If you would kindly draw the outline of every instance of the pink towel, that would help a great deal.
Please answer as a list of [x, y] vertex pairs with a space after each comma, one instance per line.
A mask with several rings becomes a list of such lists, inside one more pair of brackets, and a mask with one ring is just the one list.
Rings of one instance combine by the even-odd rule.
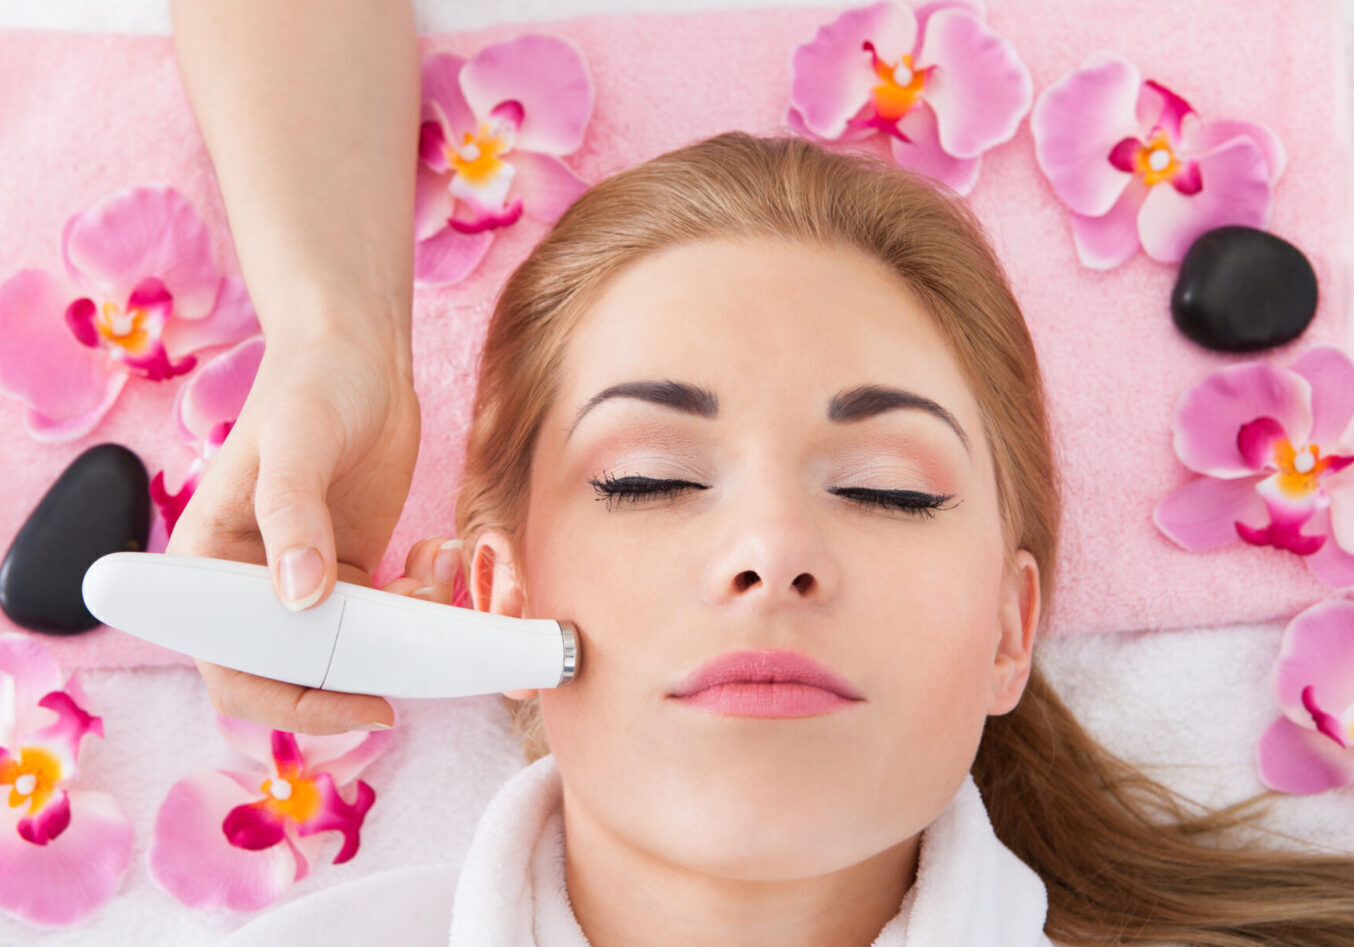
[[[1169, 420], [1181, 392], [1212, 370], [1240, 359], [1201, 350], [1174, 330], [1167, 305], [1177, 269], [1140, 255], [1108, 273], [1082, 268], [1073, 251], [1069, 216], [1038, 170], [1027, 119], [1013, 140], [987, 153], [971, 201], [988, 225], [1033, 329], [1050, 390], [1067, 490], [1059, 595], [1049, 629], [1058, 634], [1210, 625], [1284, 617], [1329, 594], [1294, 555], [1243, 545], [1207, 554], [1186, 553], [1158, 533], [1150, 518], [1155, 504], [1191, 476], [1172, 454]], [[1268, 230], [1298, 245], [1315, 265], [1322, 295], [1316, 319], [1300, 341], [1263, 356], [1284, 365], [1310, 343], [1349, 344], [1348, 283], [1351, 162], [1338, 0], [1253, 0], [1242, 7], [1224, 0], [1165, 5], [1126, 0], [1028, 0], [990, 10], [987, 22], [1012, 42], [1031, 71], [1036, 95], [1099, 48], [1113, 50], [1188, 99], [1203, 117], [1258, 121], [1276, 133], [1289, 154]], [[0, 280], [27, 266], [60, 271], [60, 230], [69, 216], [129, 185], [170, 184], [186, 194], [210, 227], [224, 272], [239, 274], [215, 180], [166, 37], [2, 31], [0, 43]], [[592, 17], [421, 38], [423, 53], [443, 49], [469, 56], [488, 43], [533, 31], [564, 36], [585, 52], [597, 99], [583, 148], [565, 160], [588, 182], [723, 129], [779, 132], [789, 93], [791, 51], [844, 7]], [[378, 586], [401, 574], [407, 548], [421, 536], [449, 532], [479, 345], [497, 287], [546, 228], [526, 218], [499, 236], [478, 271], [462, 284], [416, 291], [414, 313], [415, 381], [423, 408], [423, 441], [408, 501], [376, 578]], [[59, 445], [34, 443], [23, 430], [20, 404], [0, 397], [1, 540], [6, 544], [59, 473], [84, 449], [109, 440], [128, 446], [177, 490], [192, 460], [169, 415], [179, 379], [163, 384], [133, 381], [100, 426], [80, 441]], [[65, 668], [187, 662], [180, 656], [103, 627], [53, 644]]]

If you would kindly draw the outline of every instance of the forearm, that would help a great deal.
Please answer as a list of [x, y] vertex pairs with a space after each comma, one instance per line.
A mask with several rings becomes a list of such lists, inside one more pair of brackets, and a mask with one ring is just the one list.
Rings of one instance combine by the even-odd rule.
[[413, 206], [420, 100], [420, 70], [411, 0], [170, 0], [174, 46], [182, 76], [215, 169], [242, 272], [267, 339], [303, 340], [321, 334], [395, 342], [397, 358], [407, 359], [412, 298]]

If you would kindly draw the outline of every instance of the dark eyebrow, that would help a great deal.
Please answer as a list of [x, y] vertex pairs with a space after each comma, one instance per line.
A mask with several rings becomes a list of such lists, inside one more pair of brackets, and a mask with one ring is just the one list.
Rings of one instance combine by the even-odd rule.
[[966, 450], [971, 453], [970, 439], [955, 417], [946, 409], [932, 400], [909, 391], [895, 388], [875, 385], [865, 385], [839, 393], [831, 400], [828, 411], [829, 420], [843, 423], [863, 420], [891, 410], [903, 408], [919, 409], [930, 413], [939, 418], [951, 427], [962, 441]]
[[569, 430], [570, 436], [584, 415], [596, 405], [608, 399], [620, 397], [634, 398], [704, 418], [712, 418], [717, 415], [718, 403], [716, 396], [708, 390], [691, 385], [668, 380], [660, 381], [637, 381], [618, 384], [610, 387], [593, 396], [578, 412]]
[[[906, 390], [876, 385], [866, 385], [842, 392], [833, 397], [828, 408], [829, 421], [840, 423], [860, 421], [891, 410], [908, 408], [926, 411], [938, 417], [952, 428], [962, 441], [966, 450], [972, 452], [968, 435], [949, 411], [932, 400]], [[704, 388], [670, 380], [627, 382], [611, 386], [595, 395], [577, 412], [566, 436], [566, 440], [587, 412], [603, 401], [619, 397], [634, 398], [707, 419], [717, 417], [718, 400], [715, 394]]]

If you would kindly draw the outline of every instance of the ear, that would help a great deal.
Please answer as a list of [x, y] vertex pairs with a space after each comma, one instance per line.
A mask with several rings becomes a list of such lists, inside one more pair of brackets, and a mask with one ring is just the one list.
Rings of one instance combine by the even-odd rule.
[[[476, 610], [514, 617], [524, 617], [525, 591], [521, 584], [512, 544], [508, 536], [502, 530], [487, 528], [477, 537], [470, 561], [470, 592], [473, 606]], [[538, 689], [523, 689], [502, 692], [508, 697], [517, 700], [526, 700], [538, 694]]]
[[1033, 645], [1041, 607], [1038, 563], [1027, 550], [1019, 549], [1015, 554], [1013, 563], [1004, 576], [1000, 613], [1000, 634], [997, 644], [988, 711], [989, 715], [1004, 715], [1016, 707], [1026, 685], [1030, 671]]

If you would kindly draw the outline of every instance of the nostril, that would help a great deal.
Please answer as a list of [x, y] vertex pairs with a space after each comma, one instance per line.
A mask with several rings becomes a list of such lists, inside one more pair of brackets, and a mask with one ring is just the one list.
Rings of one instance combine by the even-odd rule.
[[792, 585], [802, 594], [807, 594], [814, 588], [815, 580], [813, 576], [807, 573], [802, 573], [793, 580]]
[[734, 585], [738, 592], [743, 592], [752, 586], [760, 582], [760, 579], [756, 572], [749, 570], [745, 570], [737, 575], [734, 580]]

